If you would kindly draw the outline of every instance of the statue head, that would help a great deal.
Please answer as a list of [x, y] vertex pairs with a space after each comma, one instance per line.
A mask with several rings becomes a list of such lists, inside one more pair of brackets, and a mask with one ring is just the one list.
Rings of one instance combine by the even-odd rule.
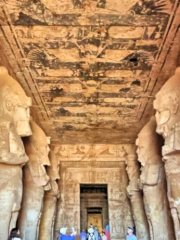
[[30, 126], [32, 130], [32, 135], [28, 137], [29, 141], [31, 144], [32, 148], [36, 153], [39, 160], [43, 165], [50, 166], [49, 155], [48, 157], [50, 150], [49, 146], [50, 142], [50, 137], [47, 137], [42, 129], [32, 120], [30, 120]]
[[19, 136], [28, 136], [32, 134], [29, 123], [30, 117], [29, 111], [30, 111], [31, 102], [31, 98], [27, 97], [24, 91], [18, 82], [11, 77], [8, 73], [7, 69], [5, 67], [1, 66], [0, 67], [0, 117], [6, 116], [6, 117], [14, 122], [14, 125]]
[[165, 83], [157, 94], [156, 94], [154, 102], [154, 108], [156, 111], [156, 116], [155, 114], [157, 125], [156, 131], [165, 138], [166, 138], [168, 134], [176, 123], [180, 122], [180, 106], [179, 108], [180, 102], [180, 68], [179, 66], [176, 70], [174, 75]]
[[32, 176], [34, 180], [37, 179], [36, 183], [44, 186], [49, 181], [49, 177], [47, 175], [45, 167], [50, 165], [49, 157], [48, 157], [50, 149], [49, 148], [48, 144], [50, 143], [50, 139], [46, 137], [46, 136], [42, 129], [32, 120], [30, 120], [30, 124], [32, 131], [33, 134], [25, 139], [25, 146], [26, 152], [29, 158], [29, 160], [27, 164]]
[[160, 137], [156, 132], [156, 124], [155, 117], [153, 116], [148, 123], [144, 126], [140, 132], [136, 141], [137, 149], [138, 161], [140, 161], [142, 166], [143, 166], [147, 163], [146, 162], [148, 158], [150, 161], [153, 161], [153, 156], [157, 155], [161, 155], [161, 151], [162, 141]]
[[129, 180], [129, 184], [127, 188], [127, 192], [129, 196], [135, 192], [135, 191], [139, 191], [139, 185], [140, 169], [139, 162], [137, 161], [137, 157], [135, 153], [134, 154], [128, 155], [126, 159], [126, 165], [127, 165], [126, 169], [128, 176]]
[[53, 152], [55, 151], [50, 150], [49, 157], [51, 165], [47, 167], [47, 171], [48, 175], [52, 180], [56, 180], [60, 179], [59, 172], [59, 167], [60, 163], [56, 157], [55, 153]]
[[135, 174], [137, 175], [138, 173], [138, 176], [140, 172], [139, 168], [139, 164], [137, 160], [137, 156], [135, 154], [133, 155], [128, 155], [126, 159], [126, 166], [127, 164], [126, 170], [128, 174], [129, 179], [131, 180], [135, 175]]

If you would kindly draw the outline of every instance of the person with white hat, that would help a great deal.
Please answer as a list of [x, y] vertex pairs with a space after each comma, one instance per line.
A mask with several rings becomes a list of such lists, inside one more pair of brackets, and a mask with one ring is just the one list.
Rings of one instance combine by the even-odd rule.
[[61, 228], [60, 229], [60, 233], [59, 240], [75, 240], [76, 236], [76, 231], [74, 227], [72, 229], [72, 233], [70, 235], [66, 235], [67, 229], [68, 228], [63, 227]]

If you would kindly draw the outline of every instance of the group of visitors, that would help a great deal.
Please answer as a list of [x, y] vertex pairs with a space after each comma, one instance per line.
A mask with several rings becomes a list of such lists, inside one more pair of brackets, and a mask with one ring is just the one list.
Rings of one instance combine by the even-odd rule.
[[[104, 228], [101, 236], [98, 230], [97, 226], [94, 227], [91, 225], [86, 233], [85, 229], [81, 232], [79, 236], [81, 240], [110, 240], [110, 236], [109, 225], [106, 226], [106, 228]], [[61, 228], [60, 231], [60, 235], [58, 238], [58, 240], [75, 240], [76, 238], [77, 233], [74, 227], [72, 228], [72, 232], [70, 235], [66, 235], [67, 231], [67, 228]], [[21, 240], [19, 236], [20, 234], [18, 228], [13, 228], [8, 239], [9, 240]], [[134, 234], [134, 228], [130, 227], [127, 228], [127, 233], [126, 240], [137, 240], [137, 238]]]
[[80, 239], [83, 240], [110, 240], [110, 238], [109, 225], [106, 226], [106, 229], [105, 227], [100, 235], [100, 233], [97, 226], [94, 226], [91, 224], [87, 231], [83, 230], [80, 234]]
[[[94, 227], [91, 223], [91, 225], [86, 232], [84, 229], [79, 235], [79, 238], [82, 240], [110, 240], [110, 238], [109, 225], [105, 226], [107, 227], [103, 229], [102, 234], [100, 234], [97, 226]], [[73, 227], [72, 229], [72, 233], [69, 235], [66, 234], [67, 230], [67, 228], [61, 228], [60, 231], [60, 235], [57, 240], [75, 240], [76, 238], [77, 233], [75, 229]]]
[[[102, 234], [99, 233], [98, 228], [97, 226], [93, 227], [92, 223], [91, 225], [86, 232], [84, 229], [80, 234], [79, 236], [81, 240], [110, 240], [110, 232], [109, 225], [105, 226], [107, 227], [103, 229]], [[60, 231], [60, 235], [58, 239], [59, 240], [74, 240], [76, 239], [76, 235], [77, 233], [73, 227], [72, 230], [73, 230], [71, 235], [66, 235], [67, 228], [61, 228]], [[132, 227], [128, 227], [127, 229], [127, 233], [126, 240], [137, 240], [137, 238], [134, 233], [135, 233], [134, 228]]]

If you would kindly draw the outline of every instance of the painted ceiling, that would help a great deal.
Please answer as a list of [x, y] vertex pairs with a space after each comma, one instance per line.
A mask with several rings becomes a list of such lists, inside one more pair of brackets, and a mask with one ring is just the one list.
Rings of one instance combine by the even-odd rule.
[[52, 144], [89, 144], [98, 143], [125, 144], [134, 142], [140, 129], [149, 119], [153, 112], [152, 102], [156, 93], [163, 84], [173, 73], [178, 63], [180, 43], [180, 2], [176, 0], [0, 0], [0, 63], [8, 67], [10, 74], [14, 76], [33, 100], [32, 112], [47, 135], [51, 136]]

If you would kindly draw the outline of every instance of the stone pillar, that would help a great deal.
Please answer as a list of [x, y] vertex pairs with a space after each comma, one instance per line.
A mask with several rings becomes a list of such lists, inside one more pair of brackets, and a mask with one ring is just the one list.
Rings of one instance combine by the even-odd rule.
[[180, 116], [180, 66], [176, 70], [174, 75], [167, 81], [156, 95], [154, 103], [154, 107], [156, 111], [156, 118], [157, 126], [156, 130], [158, 134], [162, 135], [165, 141], [164, 145], [162, 149], [163, 158], [165, 162], [165, 168], [167, 180], [168, 192], [168, 197], [170, 205], [172, 217], [173, 217], [175, 231], [176, 235], [176, 239], [180, 240], [180, 180], [179, 182], [180, 176]]
[[29, 160], [24, 168], [23, 189], [23, 195], [22, 206], [20, 211], [20, 215], [18, 220], [18, 224], [20, 231], [22, 240], [37, 240], [38, 238], [39, 226], [43, 204], [44, 191], [50, 189], [49, 181], [49, 177], [47, 175], [45, 167], [46, 166], [50, 165], [49, 158], [48, 159], [49, 149], [48, 144], [50, 143], [48, 139], [42, 130], [36, 123], [31, 120], [30, 124], [33, 134], [29, 137], [24, 140], [25, 148], [27, 154], [29, 158]]
[[50, 179], [51, 190], [45, 192], [43, 203], [42, 217], [41, 218], [39, 234], [39, 240], [53, 240], [54, 238], [54, 227], [56, 215], [56, 210], [57, 199], [59, 198], [60, 194], [59, 195], [60, 192], [58, 188], [57, 180], [60, 179], [59, 172], [59, 163], [53, 151], [51, 150], [49, 155], [50, 159], [51, 166], [47, 167], [47, 172]]
[[145, 209], [149, 225], [152, 240], [162, 240], [166, 239], [171, 240], [175, 239], [174, 234], [173, 228], [173, 224], [170, 212], [169, 207], [166, 190], [166, 180], [165, 176], [164, 165], [162, 161], [161, 152], [161, 145], [162, 141], [159, 136], [155, 133], [156, 125], [155, 119], [153, 116], [150, 121], [146, 124], [139, 134], [136, 143], [138, 147], [137, 151], [138, 155], [138, 159], [142, 165], [141, 169], [140, 184], [142, 189], [143, 189]]
[[[32, 133], [30, 128], [29, 121], [29, 107], [31, 104], [31, 99], [27, 97], [24, 91], [18, 83], [14, 79], [9, 76], [6, 68], [0, 66], [0, 227], [0, 239], [7, 239], [10, 231], [15, 227], [20, 208], [22, 197], [22, 167], [28, 160], [21, 138], [21, 136], [28, 136]], [[20, 129], [19, 125], [22, 125], [22, 128]]]
[[136, 230], [136, 235], [139, 240], [148, 240], [150, 239], [149, 230], [148, 224], [144, 208], [142, 191], [141, 191], [139, 187], [140, 169], [137, 159], [137, 155], [128, 155], [126, 159], [127, 168], [126, 169], [128, 174], [129, 180], [129, 184], [127, 188], [127, 192], [128, 196], [130, 199], [132, 212], [135, 224]]

